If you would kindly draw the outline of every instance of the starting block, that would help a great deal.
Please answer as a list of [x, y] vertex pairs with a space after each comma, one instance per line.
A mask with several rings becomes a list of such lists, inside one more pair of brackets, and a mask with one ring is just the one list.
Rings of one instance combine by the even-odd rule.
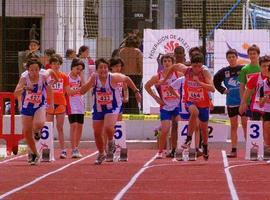
[[264, 155], [264, 149], [263, 134], [262, 121], [254, 121], [248, 120], [247, 125], [247, 133], [246, 150], [245, 157], [247, 160], [251, 160], [255, 161], [258, 160], [262, 160]]
[[189, 149], [188, 147], [188, 158], [184, 158], [183, 156], [184, 150], [182, 147], [182, 146], [185, 142], [187, 136], [188, 130], [188, 121], [179, 121], [178, 124], [178, 136], [177, 147], [176, 156], [176, 160], [180, 161], [183, 160], [195, 161], [197, 158], [195, 144], [195, 134], [192, 138], [192, 141], [190, 147]]
[[41, 156], [41, 161], [46, 162], [54, 161], [55, 160], [54, 156], [54, 152], [53, 135], [53, 122], [46, 122], [44, 125], [44, 126], [41, 131], [41, 137], [39, 141], [36, 141], [36, 146], [37, 150]]
[[114, 161], [127, 161], [128, 159], [128, 157], [127, 152], [128, 152], [126, 144], [126, 129], [125, 122], [123, 121], [117, 121], [116, 125], [115, 126], [115, 132], [114, 137], [115, 145], [116, 149], [114, 155]]

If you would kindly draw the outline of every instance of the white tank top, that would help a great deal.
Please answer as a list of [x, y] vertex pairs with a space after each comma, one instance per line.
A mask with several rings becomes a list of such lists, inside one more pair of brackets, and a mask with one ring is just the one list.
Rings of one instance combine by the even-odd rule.
[[[67, 96], [67, 112], [69, 115], [72, 114], [84, 114], [84, 102], [83, 97], [79, 92], [73, 95]], [[80, 88], [81, 86], [81, 77], [79, 76], [75, 79], [72, 78], [70, 74], [68, 76], [69, 81], [69, 85], [71, 89], [72, 90], [76, 90]]]
[[[171, 83], [175, 81], [178, 77], [176, 73], [174, 73], [167, 79], [165, 84], [158, 86], [158, 89], [157, 87], [160, 96], [163, 101], [164, 101], [165, 105], [160, 108], [169, 111], [175, 110], [174, 109], [179, 106], [180, 98], [177, 98], [179, 97], [173, 95], [169, 90], [169, 85], [170, 87]], [[162, 76], [162, 72], [161, 71], [158, 75], [160, 81], [161, 80], [165, 78]]]

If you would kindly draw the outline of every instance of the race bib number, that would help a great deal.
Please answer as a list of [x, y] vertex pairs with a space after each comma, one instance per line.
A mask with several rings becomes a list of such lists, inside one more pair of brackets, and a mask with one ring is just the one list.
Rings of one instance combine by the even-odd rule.
[[178, 99], [177, 96], [176, 96], [170, 92], [169, 87], [168, 85], [162, 85], [161, 87], [161, 91], [163, 99], [166, 100], [173, 100]]
[[107, 105], [112, 103], [113, 99], [112, 93], [110, 92], [97, 92], [97, 103], [101, 105]]
[[28, 103], [30, 103], [37, 104], [35, 103], [40, 104], [42, 101], [42, 93], [40, 92], [34, 93], [30, 91], [28, 91], [25, 98], [25, 102]]
[[203, 89], [201, 88], [189, 88], [188, 93], [188, 101], [192, 101], [190, 102], [197, 101], [202, 101], [204, 100]]
[[52, 85], [52, 90], [53, 88], [54, 92], [61, 93], [63, 93], [63, 79], [60, 80]]
[[70, 86], [71, 90], [76, 91], [77, 89], [77, 93], [70, 96], [80, 96], [80, 90], [79, 92], [80, 87], [80, 83], [70, 83]]

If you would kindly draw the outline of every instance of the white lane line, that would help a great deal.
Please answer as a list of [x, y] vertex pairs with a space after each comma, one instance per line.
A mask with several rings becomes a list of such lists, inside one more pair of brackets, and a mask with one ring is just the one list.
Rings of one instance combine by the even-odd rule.
[[239, 198], [237, 194], [237, 192], [234, 185], [233, 180], [231, 175], [228, 161], [226, 153], [226, 151], [222, 150], [222, 154], [224, 166], [224, 170], [226, 175], [227, 181], [231, 196], [232, 200], [239, 200]]
[[156, 158], [157, 154], [153, 156], [149, 161], [145, 163], [143, 167], [132, 177], [128, 183], [114, 198], [114, 200], [120, 200], [129, 189], [131, 188], [138, 178], [149, 166]]
[[0, 164], [3, 164], [9, 162], [13, 160], [18, 160], [16, 159], [22, 158], [28, 156], [25, 154], [23, 155], [17, 156], [12, 158], [1, 161], [0, 160]]
[[97, 154], [97, 151], [93, 153], [80, 159], [70, 163], [58, 169], [45, 174], [41, 176], [34, 179], [34, 180], [23, 185], [13, 189], [5, 193], [0, 196], [0, 199], [2, 199], [13, 194], [34, 184], [49, 176], [64, 170], [65, 169], [82, 161]]

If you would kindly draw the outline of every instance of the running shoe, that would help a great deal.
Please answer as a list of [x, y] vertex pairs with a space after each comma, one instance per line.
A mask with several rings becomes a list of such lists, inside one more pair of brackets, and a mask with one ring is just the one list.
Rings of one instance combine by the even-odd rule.
[[231, 152], [227, 154], [227, 158], [236, 158], [237, 156], [237, 152], [232, 152], [231, 150]]
[[31, 165], [37, 165], [39, 163], [40, 159], [40, 155], [38, 154], [32, 154], [31, 159], [32, 157], [30, 164]]
[[190, 147], [192, 141], [192, 137], [187, 137], [185, 143], [181, 145], [183, 146], [180, 146], [184, 149], [186, 149]]
[[203, 146], [203, 156], [204, 160], [208, 160], [209, 156], [209, 152], [206, 144], [206, 147], [204, 144]]
[[73, 151], [72, 149], [72, 158], [82, 158], [83, 157], [81, 153], [80, 153], [78, 149], [74, 149]]
[[162, 152], [158, 152], [156, 158], [157, 159], [162, 159], [163, 157], [163, 153]]
[[106, 162], [113, 162], [114, 153], [115, 149], [115, 145], [113, 141], [109, 141], [108, 144], [108, 150], [106, 158]]
[[60, 159], [66, 159], [67, 158], [67, 154], [66, 150], [62, 150], [60, 155]]
[[99, 153], [96, 159], [95, 163], [96, 165], [100, 165], [106, 158], [105, 154], [103, 153]]

